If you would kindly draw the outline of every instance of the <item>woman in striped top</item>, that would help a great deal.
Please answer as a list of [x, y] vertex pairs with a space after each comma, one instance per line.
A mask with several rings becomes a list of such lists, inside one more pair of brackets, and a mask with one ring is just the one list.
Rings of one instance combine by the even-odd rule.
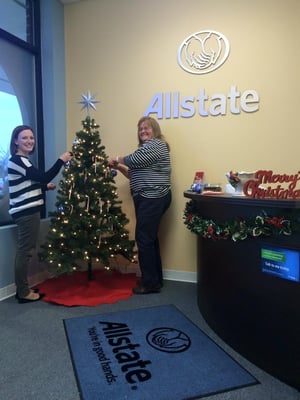
[[71, 157], [71, 152], [64, 152], [51, 168], [47, 172], [43, 172], [34, 167], [29, 159], [29, 155], [33, 153], [35, 146], [35, 140], [33, 132], [29, 126], [22, 125], [16, 127], [12, 133], [10, 147], [11, 157], [8, 162], [9, 202], [9, 213], [14, 221], [17, 225], [17, 244], [15, 262], [15, 271], [16, 297], [20, 303], [32, 302], [40, 300], [43, 296], [29, 288], [27, 275], [29, 263], [38, 238], [40, 222], [40, 212], [44, 203], [44, 197], [43, 192], [46, 190], [54, 190], [56, 186], [50, 181], [57, 175], [61, 168]]
[[112, 158], [109, 162], [110, 166], [116, 168], [129, 179], [131, 192], [134, 202], [136, 218], [135, 238], [138, 249], [138, 256], [141, 273], [141, 279], [133, 289], [134, 294], [143, 294], [159, 292], [163, 284], [162, 262], [161, 260], [158, 233], [160, 222], [163, 215], [169, 207], [171, 203], [171, 175], [170, 148], [164, 137], [157, 121], [151, 117], [142, 117], [138, 122], [138, 139], [139, 145], [137, 150], [130, 154], [125, 156], [119, 156]]

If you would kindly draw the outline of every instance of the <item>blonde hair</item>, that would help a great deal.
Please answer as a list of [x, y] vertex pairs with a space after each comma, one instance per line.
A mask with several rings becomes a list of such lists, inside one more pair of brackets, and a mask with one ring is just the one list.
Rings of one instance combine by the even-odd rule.
[[145, 116], [140, 118], [137, 124], [137, 129], [138, 127], [137, 133], [139, 145], [139, 148], [143, 143], [139, 137], [139, 133], [140, 125], [144, 122], [148, 122], [151, 127], [153, 131], [153, 138], [158, 139], [166, 143], [167, 146], [169, 151], [170, 151], [170, 147], [161, 131], [160, 125], [159, 124], [154, 118]]

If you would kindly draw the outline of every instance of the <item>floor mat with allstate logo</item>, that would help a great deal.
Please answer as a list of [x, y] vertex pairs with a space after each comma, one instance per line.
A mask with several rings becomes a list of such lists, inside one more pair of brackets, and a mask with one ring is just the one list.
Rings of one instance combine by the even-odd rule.
[[186, 317], [174, 305], [165, 305], [119, 312], [74, 318], [64, 320], [64, 324], [80, 393], [83, 400], [99, 400], [103, 399], [118, 400], [126, 399], [135, 400], [188, 400], [256, 384], [257, 380]]

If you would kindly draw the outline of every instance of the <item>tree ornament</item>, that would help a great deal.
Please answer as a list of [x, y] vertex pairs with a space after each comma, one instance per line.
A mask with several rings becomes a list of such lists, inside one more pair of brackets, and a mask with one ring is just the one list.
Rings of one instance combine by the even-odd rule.
[[111, 173], [112, 177], [118, 176], [117, 175], [117, 171], [113, 169], [111, 169]]

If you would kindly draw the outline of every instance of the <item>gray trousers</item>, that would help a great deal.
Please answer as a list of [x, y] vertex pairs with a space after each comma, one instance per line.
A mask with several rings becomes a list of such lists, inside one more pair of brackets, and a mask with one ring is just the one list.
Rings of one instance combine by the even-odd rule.
[[15, 222], [17, 225], [17, 241], [15, 263], [15, 276], [16, 292], [19, 297], [25, 297], [29, 294], [30, 290], [28, 282], [28, 271], [33, 252], [35, 250], [39, 234], [40, 226], [40, 212], [31, 215], [15, 218]]

